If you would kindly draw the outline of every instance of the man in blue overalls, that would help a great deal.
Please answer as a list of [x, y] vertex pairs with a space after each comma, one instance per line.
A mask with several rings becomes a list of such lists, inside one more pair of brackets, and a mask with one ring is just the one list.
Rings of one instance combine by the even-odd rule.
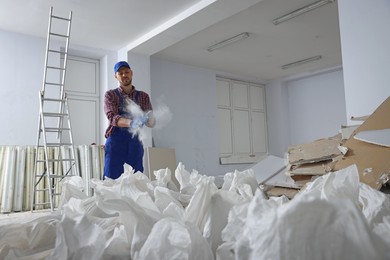
[[113, 179], [118, 178], [124, 171], [123, 165], [126, 163], [132, 166], [135, 172], [139, 171], [143, 173], [143, 165], [142, 161], [144, 152], [143, 145], [138, 136], [137, 131], [145, 125], [152, 128], [155, 124], [155, 119], [152, 112], [152, 106], [148, 94], [142, 91], [136, 90], [132, 83], [132, 79], [133, 73], [128, 63], [124, 61], [119, 61], [114, 67], [115, 77], [118, 81], [120, 85], [118, 88], [109, 90], [105, 93], [104, 104], [104, 111], [109, 121], [109, 125], [105, 133], [106, 140], [105, 147], [104, 179], [107, 177]]

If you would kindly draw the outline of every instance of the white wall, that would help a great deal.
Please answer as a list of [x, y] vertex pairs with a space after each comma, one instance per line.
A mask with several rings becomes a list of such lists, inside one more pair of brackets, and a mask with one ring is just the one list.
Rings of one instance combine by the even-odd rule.
[[287, 111], [289, 119], [289, 131], [290, 145], [298, 144], [310, 142], [317, 139], [329, 137], [337, 135], [342, 124], [346, 125], [346, 117], [345, 100], [342, 69], [301, 79], [294, 80], [287, 82], [288, 100], [288, 109]]
[[389, 78], [390, 68], [389, 64], [390, 58], [390, 0], [377, 0], [373, 1], [359, 0], [354, 0], [352, 4], [350, 0], [339, 0], [338, 3], [343, 65], [346, 103], [346, 110], [348, 119], [352, 116], [362, 116], [371, 114], [390, 94], [390, 87]]
[[219, 165], [218, 148], [216, 94], [216, 73], [212, 71], [200, 68], [170, 62], [152, 58], [151, 65], [152, 100], [155, 110], [162, 104], [168, 106], [173, 114], [173, 120], [163, 128], [153, 130], [153, 136], [156, 147], [167, 147], [175, 149], [177, 163], [181, 161], [190, 172], [193, 168], [203, 174], [212, 175], [224, 174], [235, 169], [242, 170], [248, 168], [247, 164], [233, 165]]
[[0, 30], [0, 111], [0, 120], [3, 124], [0, 128], [0, 145], [36, 145], [37, 137], [39, 109], [39, 91], [42, 87], [45, 52], [46, 40], [40, 38], [27, 36]]
[[282, 80], [273, 80], [266, 84], [266, 101], [268, 136], [269, 153], [276, 156], [284, 157], [288, 147], [290, 143], [289, 136], [289, 132], [288, 107], [288, 100], [286, 82]]
[[[39, 98], [38, 94], [42, 87], [46, 44], [46, 39], [0, 30], [0, 111], [1, 109], [0, 119], [3, 124], [0, 130], [0, 145], [36, 145], [37, 139], [39, 108]], [[79, 46], [75, 46], [70, 43], [70, 53], [76, 55], [93, 58], [97, 58], [101, 60], [100, 74], [100, 83], [103, 90], [107, 85], [112, 85], [115, 81], [113, 74], [113, 66], [117, 59], [115, 52], [96, 49]], [[103, 129], [102, 134], [105, 131], [106, 123]], [[101, 102], [101, 107], [103, 106], [103, 102]]]
[[275, 80], [271, 81], [266, 84], [267, 120], [268, 128], [269, 153], [284, 158], [290, 145], [310, 142], [316, 139], [329, 137], [337, 134], [341, 125], [346, 123], [346, 117], [342, 70], [339, 68], [331, 70], [311, 73], [300, 76], [299, 75], [289, 78]]

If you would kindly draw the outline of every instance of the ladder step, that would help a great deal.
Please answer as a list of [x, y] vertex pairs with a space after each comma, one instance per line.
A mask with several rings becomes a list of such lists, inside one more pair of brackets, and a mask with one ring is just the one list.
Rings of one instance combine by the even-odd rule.
[[[48, 132], [58, 132], [72, 130], [69, 128], [45, 128], [45, 131]], [[41, 130], [42, 132], [42, 129]]]
[[53, 147], [61, 146], [72, 145], [72, 143], [46, 143], [46, 146]]
[[33, 206], [39, 206], [50, 205], [50, 202], [44, 202], [40, 203], [34, 203]]
[[52, 15], [51, 18], [62, 20], [68, 21], [72, 21], [68, 18], [66, 18]]
[[53, 33], [48, 33], [51, 35], [60, 37], [69, 38], [69, 37], [70, 36], [61, 34]]
[[61, 117], [70, 115], [67, 113], [53, 113], [46, 112], [42, 113], [44, 115], [42, 116], [53, 117]]
[[46, 85], [50, 85], [59, 86], [63, 86], [63, 84], [61, 83], [45, 82]]
[[43, 101], [47, 101], [58, 102], [64, 102], [67, 100], [63, 99], [59, 99], [47, 98], [42, 98]]
[[47, 66], [46, 68], [51, 69], [61, 70], [65, 70], [65, 68], [51, 66]]
[[[64, 176], [65, 175], [51, 174], [50, 173], [50, 178], [63, 178]], [[35, 175], [35, 178], [39, 178], [37, 177], [41, 178], [43, 176], [43, 177], [47, 174], [44, 175]]]
[[61, 54], [67, 54], [67, 52], [65, 51], [61, 51], [50, 49], [48, 49], [48, 52], [51, 52]]
[[45, 188], [47, 189], [35, 189], [35, 191], [42, 192], [49, 191], [49, 188]]

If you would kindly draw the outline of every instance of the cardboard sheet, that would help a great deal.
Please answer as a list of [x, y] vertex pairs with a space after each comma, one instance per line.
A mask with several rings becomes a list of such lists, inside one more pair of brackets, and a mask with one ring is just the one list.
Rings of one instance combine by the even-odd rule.
[[310, 143], [297, 145], [289, 147], [288, 152], [288, 160], [291, 165], [296, 165], [301, 164], [318, 162], [322, 161], [326, 161], [338, 156], [342, 155], [342, 154], [338, 147], [341, 142], [341, 135], [332, 138], [324, 139], [320, 139]]
[[390, 173], [390, 147], [387, 147], [369, 143], [355, 139], [354, 136], [361, 132], [366, 131], [387, 129], [390, 128], [390, 97], [388, 97], [364, 122], [355, 132], [343, 145], [347, 147], [349, 150], [347, 154], [343, 159], [338, 161], [335, 166], [335, 170], [342, 169], [353, 164], [357, 165], [359, 171], [360, 181], [367, 184], [375, 189], [380, 189], [383, 184], [388, 181]]
[[300, 190], [290, 188], [276, 187], [274, 187], [266, 192], [269, 197], [278, 197], [284, 195], [290, 199], [292, 199], [299, 191]]
[[327, 173], [332, 171], [335, 163], [331, 159], [327, 161], [314, 163], [298, 165], [297, 166], [293, 165], [290, 170], [289, 173], [291, 176], [296, 175], [323, 175]]

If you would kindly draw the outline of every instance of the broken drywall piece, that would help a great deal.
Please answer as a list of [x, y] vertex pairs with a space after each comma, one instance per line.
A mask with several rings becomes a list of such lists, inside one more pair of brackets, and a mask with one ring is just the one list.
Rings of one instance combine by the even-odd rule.
[[340, 131], [339, 129], [339, 133], [341, 134], [342, 138], [342, 140], [345, 140], [349, 138], [360, 125], [343, 126], [342, 124]]
[[252, 167], [251, 168], [253, 171], [256, 177], [258, 183], [261, 184], [272, 178], [272, 177], [276, 175], [281, 171], [286, 168], [286, 160], [283, 158], [272, 155], [267, 155], [264, 159], [259, 162]]
[[[352, 136], [342, 144], [348, 148], [349, 152], [342, 160], [336, 161], [335, 170], [339, 170], [347, 167], [353, 164], [357, 165], [361, 182], [366, 184], [375, 189], [380, 189], [381, 187], [387, 180], [386, 176], [390, 173], [390, 166], [389, 162], [390, 154], [390, 147], [378, 145], [358, 140]], [[362, 123], [362, 125], [356, 129], [355, 136], [358, 136], [360, 132], [377, 130], [390, 129], [390, 96]], [[368, 173], [366, 169], [372, 169]]]
[[285, 196], [289, 199], [293, 199], [296, 194], [298, 194], [299, 190], [291, 188], [279, 187], [274, 187], [266, 191], [267, 196], [272, 197], [279, 197], [284, 195]]
[[298, 165], [293, 165], [289, 171], [290, 176], [297, 175], [323, 175], [327, 173], [332, 171], [334, 166], [335, 162], [331, 160], [326, 161], [314, 163]]
[[383, 146], [390, 147], [390, 128], [386, 129], [376, 130], [363, 131], [359, 132], [353, 137], [358, 140], [374, 144]]
[[274, 176], [268, 180], [264, 182], [265, 185], [270, 186], [280, 187], [296, 189], [301, 189], [289, 175], [287, 172], [287, 169], [281, 171]]
[[341, 136], [339, 135], [333, 138], [320, 139], [310, 143], [292, 146], [288, 148], [288, 160], [291, 165], [297, 165], [301, 164], [318, 162], [322, 161], [326, 161], [338, 156], [342, 155], [342, 153], [338, 147], [339, 147], [341, 140]]

